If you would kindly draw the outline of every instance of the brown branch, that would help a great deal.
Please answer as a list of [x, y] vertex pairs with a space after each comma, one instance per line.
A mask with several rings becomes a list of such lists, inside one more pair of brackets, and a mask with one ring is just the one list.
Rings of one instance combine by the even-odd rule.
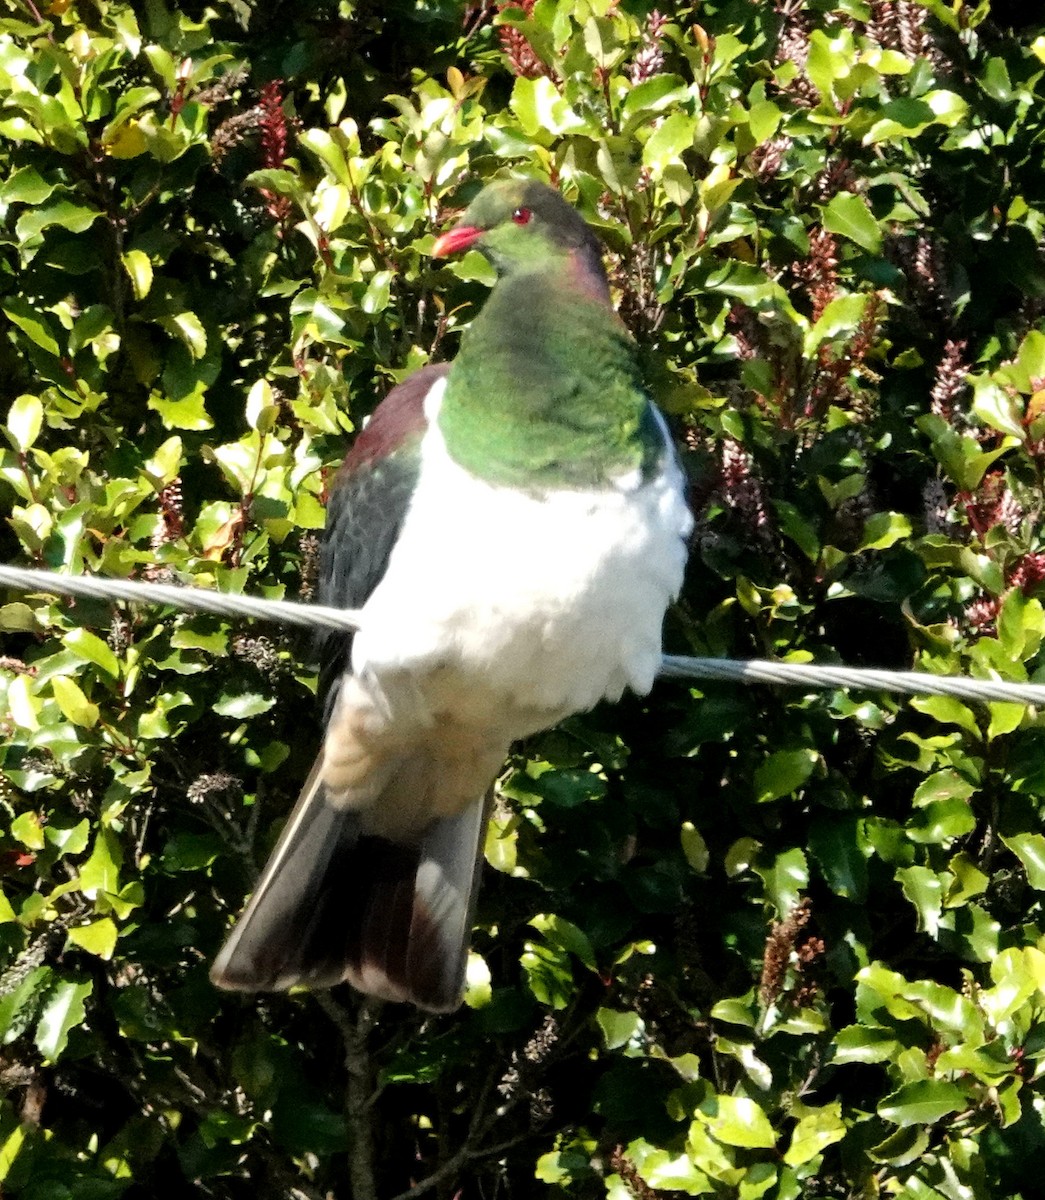
[[496, 1064], [488, 1074], [475, 1105], [468, 1131], [460, 1148], [427, 1176], [407, 1190], [396, 1195], [392, 1200], [412, 1200], [430, 1190], [462, 1168], [469, 1161], [486, 1155], [497, 1148], [475, 1147], [514, 1102], [496, 1109], [491, 1113], [487, 1113], [487, 1103], [492, 1093], [498, 1070]]
[[349, 1172], [353, 1200], [379, 1200], [374, 1168], [374, 1134], [372, 1112], [372, 1100], [375, 1089], [374, 1068], [368, 1045], [369, 1035], [375, 1021], [375, 1008], [369, 1000], [361, 1002], [353, 1020], [351, 1012], [332, 998], [328, 991], [313, 992], [316, 1001], [340, 1032], [344, 1046], [347, 1077], [345, 1111], [351, 1145]]
[[2, 655], [0, 658], [0, 670], [5, 670], [15, 674], [27, 675], [33, 677], [37, 675], [37, 667], [26, 663], [20, 659], [10, 656]]
[[497, 1144], [473, 1149], [466, 1143], [459, 1151], [423, 1180], [406, 1191], [395, 1195], [391, 1200], [414, 1200], [456, 1173], [469, 1162], [477, 1159], [497, 1156], [518, 1145], [534, 1135], [530, 1132], [526, 1132], [508, 1140]]
[[[460, 1148], [424, 1178], [405, 1191], [397, 1194], [391, 1200], [415, 1200], [476, 1160], [495, 1158], [536, 1135], [534, 1128], [495, 1143], [485, 1141], [491, 1133], [523, 1100], [531, 1101], [536, 1091], [535, 1084], [540, 1069], [553, 1060], [561, 1061], [563, 1052], [584, 1029], [584, 1020], [578, 1018], [579, 1006], [575, 1001], [558, 1020], [552, 1022], [555, 1028], [554, 1039], [548, 1039], [548, 1018], [533, 1035], [521, 1055], [515, 1054], [507, 1074], [497, 1062], [492, 1066], [474, 1103], [471, 1121]], [[497, 1092], [505, 1098], [492, 1109], [488, 1108], [496, 1085]], [[506, 1093], [504, 1082], [513, 1075], [513, 1084]]]

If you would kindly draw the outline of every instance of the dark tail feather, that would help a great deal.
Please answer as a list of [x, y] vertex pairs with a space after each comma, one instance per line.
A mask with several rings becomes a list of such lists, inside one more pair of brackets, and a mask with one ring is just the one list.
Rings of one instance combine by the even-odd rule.
[[248, 905], [210, 971], [213, 982], [222, 988], [247, 991], [278, 990], [298, 984], [325, 988], [346, 980], [364, 992], [435, 1011], [451, 1010], [460, 1004], [487, 811], [481, 799], [458, 815], [433, 822], [417, 845], [403, 845], [361, 833], [358, 814], [327, 804], [318, 772], [313, 772]]

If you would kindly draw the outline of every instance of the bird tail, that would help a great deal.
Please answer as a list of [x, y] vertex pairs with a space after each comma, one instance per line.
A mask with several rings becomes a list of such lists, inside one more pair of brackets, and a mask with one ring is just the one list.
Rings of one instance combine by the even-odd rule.
[[479, 798], [460, 813], [433, 821], [416, 843], [404, 844], [363, 832], [358, 812], [329, 803], [317, 763], [244, 911], [211, 968], [211, 979], [220, 988], [244, 991], [282, 990], [298, 983], [319, 989], [347, 981], [363, 992], [394, 1001], [408, 1001], [425, 1010], [448, 1011], [460, 1004], [488, 809], [486, 798]]

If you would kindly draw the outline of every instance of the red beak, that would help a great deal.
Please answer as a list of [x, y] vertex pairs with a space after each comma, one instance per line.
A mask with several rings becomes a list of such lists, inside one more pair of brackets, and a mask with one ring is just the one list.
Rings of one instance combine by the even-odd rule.
[[436, 240], [431, 251], [432, 257], [445, 257], [469, 248], [480, 238], [485, 231], [477, 227], [471, 226], [457, 226], [439, 236]]

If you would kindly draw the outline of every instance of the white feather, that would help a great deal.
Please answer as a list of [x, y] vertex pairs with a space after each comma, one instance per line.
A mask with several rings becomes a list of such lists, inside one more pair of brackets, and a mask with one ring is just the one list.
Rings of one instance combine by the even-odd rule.
[[523, 736], [607, 698], [616, 699], [627, 686], [642, 694], [650, 689], [660, 660], [662, 615], [681, 585], [692, 519], [685, 501], [683, 475], [670, 451], [663, 471], [644, 482], [636, 471], [607, 490], [568, 490], [529, 493], [479, 480], [451, 460], [436, 421], [446, 382], [440, 379], [425, 399], [429, 425], [422, 442], [420, 479], [385, 575], [362, 610], [362, 626], [353, 643], [353, 668], [373, 699], [382, 695], [386, 718], [422, 723], [449, 708], [462, 723], [497, 725], [496, 706], [506, 708], [508, 739]]

